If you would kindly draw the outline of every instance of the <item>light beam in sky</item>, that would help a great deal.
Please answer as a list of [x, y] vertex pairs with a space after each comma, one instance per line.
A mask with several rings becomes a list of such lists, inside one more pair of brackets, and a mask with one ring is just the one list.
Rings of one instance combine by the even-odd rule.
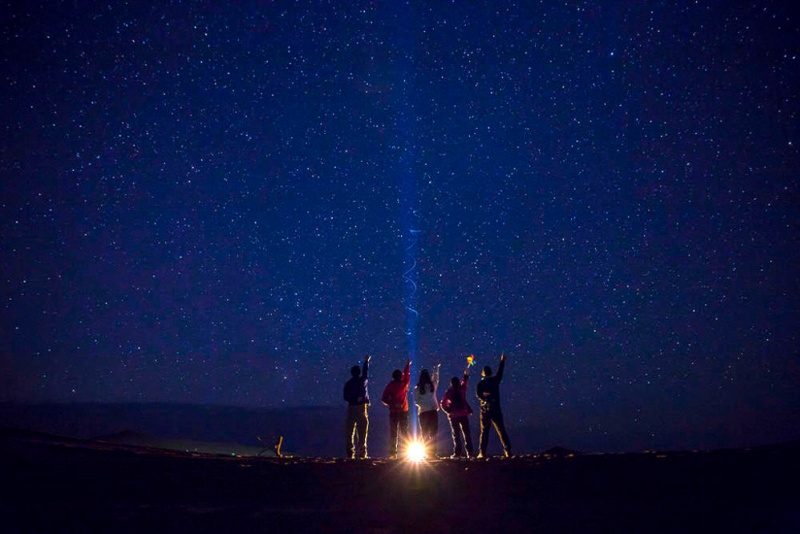
[[[398, 93], [396, 121], [397, 138], [400, 154], [398, 163], [401, 186], [401, 199], [404, 257], [403, 281], [405, 286], [405, 334], [408, 357], [413, 362], [417, 360], [418, 352], [418, 327], [419, 315], [417, 307], [417, 266], [416, 255], [420, 230], [417, 225], [419, 221], [419, 215], [416, 209], [416, 198], [415, 153], [413, 124], [414, 108], [412, 99], [413, 85], [413, 50], [415, 41], [412, 21], [411, 4], [400, 1], [397, 5], [398, 31], [397, 36], [398, 42], [397, 79]], [[412, 392], [410, 400], [411, 408], [410, 412], [412, 434], [416, 436], [417, 418]]]

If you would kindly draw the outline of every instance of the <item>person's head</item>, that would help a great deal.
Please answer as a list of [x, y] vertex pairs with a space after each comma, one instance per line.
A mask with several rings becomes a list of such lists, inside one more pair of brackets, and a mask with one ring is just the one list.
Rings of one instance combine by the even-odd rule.
[[395, 369], [392, 374], [392, 376], [393, 380], [398, 381], [400, 381], [402, 378], [402, 373], [399, 369]]
[[429, 385], [432, 392], [433, 390], [433, 384], [431, 378], [430, 373], [427, 369], [423, 369], [420, 373], [419, 380], [417, 386], [420, 393], [425, 394], [427, 389]]
[[360, 376], [361, 371], [360, 367], [356, 365], [357, 366], [352, 366], [350, 370], [352, 377], [357, 378]]
[[492, 375], [492, 370], [490, 366], [486, 366], [483, 368], [482, 375], [482, 376], [487, 377], [491, 377]]
[[453, 401], [457, 404], [461, 404], [463, 398], [461, 390], [461, 383], [458, 377], [451, 377], [451, 397]]

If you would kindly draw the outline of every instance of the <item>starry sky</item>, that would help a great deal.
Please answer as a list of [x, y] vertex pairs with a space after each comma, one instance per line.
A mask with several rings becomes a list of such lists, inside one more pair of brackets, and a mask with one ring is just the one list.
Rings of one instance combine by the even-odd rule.
[[658, 440], [665, 433], [696, 435], [717, 428], [740, 440], [800, 438], [800, 181], [799, 148], [800, 24], [788, 1], [596, 2], [169, 1], [10, 1], [0, 6], [0, 74], [2, 78], [2, 142], [0, 146], [0, 401], [178, 402], [262, 407], [341, 405], [341, 386], [366, 352], [373, 355], [371, 394], [375, 400], [392, 372], [414, 354], [413, 374], [440, 361], [445, 378], [460, 373], [470, 353], [482, 367], [508, 355], [503, 399], [508, 425], [531, 425], [556, 418], [575, 432], [604, 433], [609, 427]]

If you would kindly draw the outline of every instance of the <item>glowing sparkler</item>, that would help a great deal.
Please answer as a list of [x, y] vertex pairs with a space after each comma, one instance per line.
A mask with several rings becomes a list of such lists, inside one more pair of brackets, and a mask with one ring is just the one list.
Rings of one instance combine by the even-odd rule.
[[474, 355], [469, 355], [471, 356], [468, 356], [466, 360], [467, 360], [468, 367], [469, 367], [473, 366], [476, 362]]

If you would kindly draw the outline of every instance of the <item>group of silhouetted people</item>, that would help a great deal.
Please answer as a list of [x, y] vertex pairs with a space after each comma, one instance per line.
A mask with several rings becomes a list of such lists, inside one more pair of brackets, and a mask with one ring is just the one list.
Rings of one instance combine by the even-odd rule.
[[[452, 458], [474, 458], [474, 452], [470, 429], [470, 420], [473, 410], [468, 401], [468, 386], [470, 371], [470, 364], [465, 368], [462, 378], [452, 377], [448, 388], [439, 402], [437, 392], [441, 364], [437, 364], [432, 370], [422, 369], [414, 391], [414, 399], [418, 409], [419, 437], [424, 444], [427, 456], [436, 456], [436, 444], [438, 432], [438, 412], [440, 408], [447, 414], [451, 430], [453, 445]], [[346, 458], [368, 458], [367, 449], [369, 396], [367, 386], [371, 356], [367, 355], [362, 365], [351, 367], [351, 378], [345, 383], [343, 396], [348, 405], [346, 424]], [[500, 384], [502, 380], [506, 361], [505, 355], [501, 355], [497, 373], [493, 373], [491, 367], [485, 365], [476, 388], [476, 394], [480, 407], [480, 418], [479, 459], [487, 456], [490, 427], [494, 427], [498, 435], [506, 457], [512, 456], [511, 444], [505, 428], [500, 402]], [[409, 394], [411, 360], [408, 360], [403, 370], [395, 369], [381, 396], [382, 403], [388, 407], [390, 425], [389, 454], [392, 459], [397, 457], [399, 444], [409, 439]]]

